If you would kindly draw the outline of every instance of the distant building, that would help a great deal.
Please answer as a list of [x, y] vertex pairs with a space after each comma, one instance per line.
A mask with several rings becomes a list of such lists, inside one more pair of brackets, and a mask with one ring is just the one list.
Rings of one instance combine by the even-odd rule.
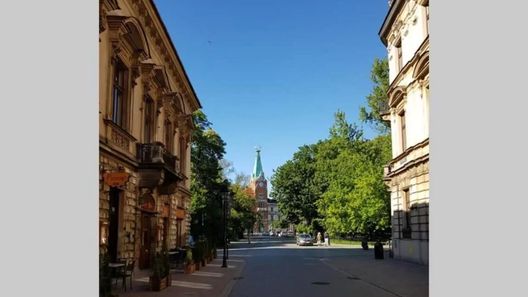
[[391, 128], [393, 158], [385, 168], [385, 180], [391, 191], [391, 204], [393, 251], [394, 257], [428, 265], [429, 250], [429, 99], [429, 0], [394, 0], [389, 2], [390, 7], [379, 33], [382, 41], [388, 51], [389, 74], [388, 107], [382, 117], [390, 122]]
[[269, 214], [268, 205], [268, 200], [267, 179], [265, 178], [262, 166], [260, 154], [260, 149], [255, 150], [257, 153], [253, 170], [250, 181], [250, 188], [254, 194], [254, 196], [257, 201], [257, 212], [259, 215], [259, 219], [255, 225], [253, 232], [258, 233], [269, 232], [270, 226]]
[[268, 212], [269, 230], [271, 231], [275, 231], [275, 228], [273, 228], [273, 223], [280, 220], [280, 216], [278, 208], [277, 201], [274, 199], [268, 198], [267, 203], [268, 201]]

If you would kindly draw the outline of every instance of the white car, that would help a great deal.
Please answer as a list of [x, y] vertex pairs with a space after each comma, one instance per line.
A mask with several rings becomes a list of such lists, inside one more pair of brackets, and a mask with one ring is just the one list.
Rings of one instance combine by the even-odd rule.
[[296, 244], [300, 246], [308, 245], [312, 246], [313, 245], [313, 241], [312, 237], [308, 234], [301, 234], [297, 236]]

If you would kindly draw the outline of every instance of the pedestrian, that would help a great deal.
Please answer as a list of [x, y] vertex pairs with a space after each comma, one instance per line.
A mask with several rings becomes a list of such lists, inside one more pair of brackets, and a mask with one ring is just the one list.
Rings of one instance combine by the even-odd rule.
[[317, 245], [320, 246], [321, 244], [321, 232], [318, 232], [317, 237]]
[[328, 246], [330, 245], [329, 240], [329, 236], [327, 232], [324, 233], [324, 238], [325, 244], [323, 245]]

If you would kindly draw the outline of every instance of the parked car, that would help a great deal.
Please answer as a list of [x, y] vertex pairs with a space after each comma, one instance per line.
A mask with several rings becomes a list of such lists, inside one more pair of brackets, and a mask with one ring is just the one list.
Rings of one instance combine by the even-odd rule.
[[297, 236], [296, 244], [300, 246], [309, 245], [313, 245], [313, 241], [312, 237], [308, 234], [301, 234]]

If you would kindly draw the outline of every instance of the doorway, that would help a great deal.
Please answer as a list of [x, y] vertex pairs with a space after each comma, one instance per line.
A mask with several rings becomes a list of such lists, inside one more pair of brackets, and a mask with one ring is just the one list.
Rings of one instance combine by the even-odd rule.
[[110, 261], [113, 262], [117, 261], [118, 257], [118, 244], [120, 219], [120, 192], [121, 192], [118, 188], [111, 187], [109, 193], [109, 223], [108, 246], [108, 252], [110, 257]]
[[140, 246], [139, 269], [146, 269], [150, 268], [150, 262], [152, 251], [152, 245], [154, 241], [153, 238], [154, 234], [153, 233], [153, 221], [154, 215], [147, 213], [142, 213], [141, 218], [141, 237]]

